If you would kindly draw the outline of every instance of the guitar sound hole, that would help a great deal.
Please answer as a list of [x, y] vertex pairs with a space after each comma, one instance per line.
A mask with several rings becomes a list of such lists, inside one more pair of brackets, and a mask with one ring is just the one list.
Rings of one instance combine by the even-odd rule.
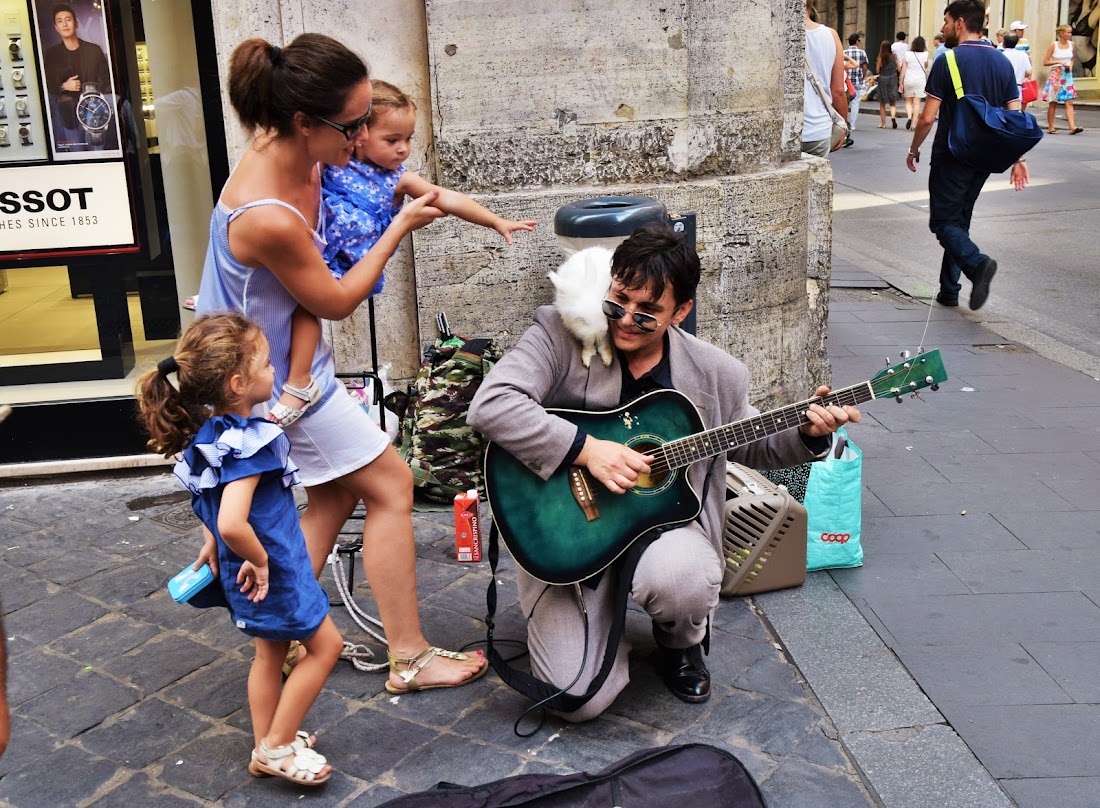
[[[635, 492], [642, 493], [651, 489], [661, 488], [668, 479], [671, 473], [669, 470], [655, 472], [650, 474], [640, 474]], [[641, 441], [636, 443], [629, 443], [630, 447], [642, 454], [649, 454], [660, 445], [651, 441]]]

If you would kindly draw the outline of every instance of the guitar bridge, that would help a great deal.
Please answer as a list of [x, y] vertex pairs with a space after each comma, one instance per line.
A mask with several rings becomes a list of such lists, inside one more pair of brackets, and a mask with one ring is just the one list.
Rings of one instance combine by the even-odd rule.
[[571, 466], [568, 475], [570, 487], [574, 498], [580, 507], [586, 518], [590, 522], [599, 518], [599, 511], [591, 485], [591, 480], [585, 469], [579, 466]]

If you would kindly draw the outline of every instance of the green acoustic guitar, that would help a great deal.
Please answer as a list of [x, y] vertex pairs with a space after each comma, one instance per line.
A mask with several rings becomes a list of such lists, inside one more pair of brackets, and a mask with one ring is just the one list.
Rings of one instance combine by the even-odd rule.
[[584, 580], [612, 563], [636, 539], [650, 529], [686, 523], [699, 514], [702, 502], [688, 482], [686, 470], [691, 464], [807, 422], [805, 412], [811, 404], [851, 406], [878, 398], [897, 397], [929, 387], [935, 390], [947, 377], [938, 350], [931, 350], [882, 370], [872, 380], [707, 431], [697, 410], [688, 398], [675, 390], [653, 391], [620, 408], [602, 412], [548, 409], [596, 438], [618, 442], [655, 457], [650, 474], [641, 476], [636, 486], [620, 496], [609, 491], [580, 466], [558, 471], [545, 481], [494, 442], [486, 448], [486, 491], [498, 529], [516, 562], [534, 577], [548, 583], [562, 585]]

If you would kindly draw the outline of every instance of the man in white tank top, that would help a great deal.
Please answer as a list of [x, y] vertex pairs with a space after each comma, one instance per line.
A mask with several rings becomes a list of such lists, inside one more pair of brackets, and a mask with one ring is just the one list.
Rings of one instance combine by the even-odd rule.
[[[838, 35], [835, 31], [812, 20], [813, 0], [806, 0], [806, 57], [817, 81], [825, 95], [830, 99], [833, 108], [845, 122], [848, 116], [848, 101], [844, 78], [843, 49]], [[807, 75], [804, 79], [804, 120], [801, 151], [821, 157], [827, 157], [830, 151], [832, 116]]]

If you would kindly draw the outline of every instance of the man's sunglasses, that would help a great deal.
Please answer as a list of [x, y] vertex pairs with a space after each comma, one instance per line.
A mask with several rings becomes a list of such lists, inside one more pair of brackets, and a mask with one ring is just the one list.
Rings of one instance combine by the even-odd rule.
[[[641, 330], [648, 333], [654, 332], [661, 324], [656, 318], [647, 313], [635, 311], [630, 313], [634, 324]], [[621, 320], [628, 312], [621, 304], [606, 298], [602, 304], [602, 311], [610, 320]]]
[[348, 141], [353, 140], [358, 133], [368, 122], [371, 112], [371, 105], [369, 105], [366, 114], [355, 120], [347, 124], [342, 124], [321, 116], [313, 116], [323, 123], [342, 133]]

